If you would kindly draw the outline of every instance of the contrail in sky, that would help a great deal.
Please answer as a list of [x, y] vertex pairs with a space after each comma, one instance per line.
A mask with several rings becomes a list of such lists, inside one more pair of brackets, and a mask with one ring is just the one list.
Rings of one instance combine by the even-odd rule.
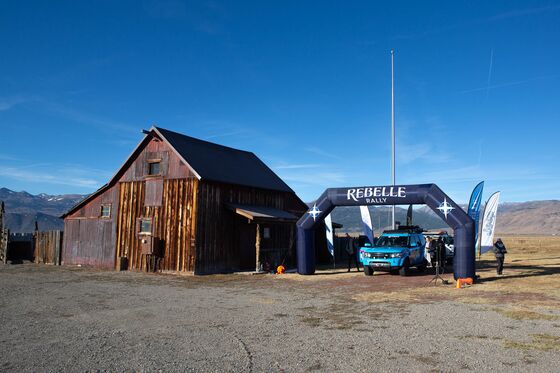
[[486, 96], [486, 100], [488, 99], [490, 87], [491, 78], [493, 65], [493, 47], [491, 50], [490, 63], [489, 67], [487, 83]]
[[493, 89], [506, 87], [519, 85], [540, 80], [553, 79], [560, 77], [560, 74], [553, 75], [543, 76], [522, 80], [509, 82], [501, 84], [490, 85], [490, 86], [471, 89], [460, 91], [458, 92], [462, 94], [468, 93], [477, 92]]

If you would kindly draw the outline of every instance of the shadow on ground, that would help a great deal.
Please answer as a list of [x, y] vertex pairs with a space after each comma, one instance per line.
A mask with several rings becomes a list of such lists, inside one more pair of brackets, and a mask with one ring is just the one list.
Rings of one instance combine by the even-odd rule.
[[[481, 278], [479, 281], [481, 283], [494, 281], [506, 278], [509, 279], [515, 279], [548, 276], [560, 274], [560, 267], [553, 266], [533, 265], [518, 265], [516, 264], [508, 266], [506, 262], [503, 276], [497, 276]], [[488, 269], [495, 269], [495, 264], [490, 261], [482, 261], [478, 267], [479, 270]], [[522, 273], [507, 274], [512, 271], [517, 272], [521, 271]]]

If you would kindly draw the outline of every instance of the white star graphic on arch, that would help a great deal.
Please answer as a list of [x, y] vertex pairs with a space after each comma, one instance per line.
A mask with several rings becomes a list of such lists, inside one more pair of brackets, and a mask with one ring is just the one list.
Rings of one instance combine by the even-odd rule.
[[316, 206], [316, 204], [314, 204], [313, 208], [309, 211], [308, 212], [312, 217], [315, 222], [318, 215], [319, 216], [322, 212]]
[[444, 200], [444, 202], [440, 204], [440, 205], [437, 209], [439, 210], [444, 214], [445, 218], [446, 219], [447, 219], [447, 215], [453, 210], [454, 210], [454, 206], [453, 208], [447, 201], [445, 197]]

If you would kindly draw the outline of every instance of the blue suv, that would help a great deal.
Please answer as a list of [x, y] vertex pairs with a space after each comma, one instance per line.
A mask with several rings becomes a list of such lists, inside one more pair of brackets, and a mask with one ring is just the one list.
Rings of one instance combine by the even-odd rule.
[[398, 229], [384, 231], [382, 235], [378, 238], [374, 246], [364, 246], [360, 248], [360, 259], [364, 269], [364, 273], [367, 277], [373, 275], [374, 271], [388, 271], [394, 273], [398, 272], [402, 276], [408, 275], [411, 267], [416, 267], [421, 271], [425, 271], [427, 264], [425, 257], [425, 238], [422, 234], [422, 229], [416, 226], [402, 226]]

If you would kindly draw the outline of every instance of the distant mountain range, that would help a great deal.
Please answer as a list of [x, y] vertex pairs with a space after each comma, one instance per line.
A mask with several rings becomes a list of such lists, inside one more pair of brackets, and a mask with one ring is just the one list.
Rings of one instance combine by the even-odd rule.
[[[496, 234], [531, 234], [560, 235], [560, 200], [546, 200], [544, 201], [536, 201], [513, 203], [501, 203], [498, 208]], [[332, 213], [333, 222], [343, 224], [343, 228], [337, 232], [354, 232], [363, 230], [360, 212], [358, 207], [337, 207]], [[452, 232], [451, 228], [426, 205], [413, 210], [413, 224], [418, 225], [427, 230], [446, 230]], [[372, 224], [376, 234], [391, 226], [391, 206], [369, 206]], [[396, 207], [395, 220], [405, 224], [407, 208]], [[460, 206], [466, 210], [467, 205]]]
[[[59, 217], [77, 203], [87, 196], [78, 194], [58, 195], [49, 195], [45, 194], [33, 195], [26, 192], [15, 192], [5, 188], [0, 188], [0, 201], [5, 201], [6, 215], [6, 226], [13, 232], [33, 232], [36, 220], [40, 230], [54, 230], [63, 229], [63, 221]], [[515, 203], [501, 203], [498, 209], [496, 234], [555, 234], [560, 235], [560, 200], [546, 200]], [[345, 232], [362, 231], [362, 225], [360, 212], [358, 207], [338, 207], [332, 213], [333, 221], [345, 226], [337, 232]], [[429, 230], [442, 229], [451, 230], [427, 205], [414, 209], [413, 218], [413, 223]], [[373, 226], [376, 233], [390, 227], [391, 215], [391, 208], [387, 206], [369, 206]], [[405, 223], [406, 219], [406, 208], [396, 207], [396, 220]]]
[[0, 201], [5, 202], [6, 217], [5, 222], [8, 229], [13, 232], [30, 232], [34, 231], [36, 221], [40, 230], [62, 230], [64, 225], [63, 220], [59, 218], [63, 213], [67, 211], [78, 202], [87, 196], [85, 195], [72, 194], [62, 195], [51, 195], [45, 194], [33, 195], [26, 192], [17, 192], [4, 188], [0, 188]]

